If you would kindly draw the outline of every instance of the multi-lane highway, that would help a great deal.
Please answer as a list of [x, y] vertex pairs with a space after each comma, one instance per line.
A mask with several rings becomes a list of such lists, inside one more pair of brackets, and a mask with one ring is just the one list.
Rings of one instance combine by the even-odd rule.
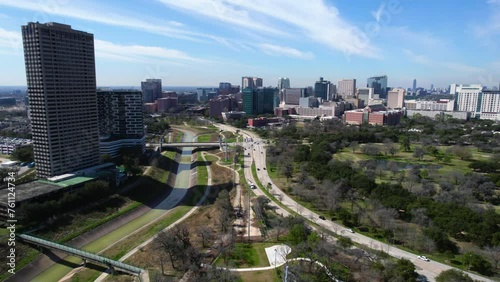
[[[331, 221], [319, 219], [319, 215], [301, 205], [280, 190], [273, 182], [269, 176], [266, 169], [266, 158], [265, 145], [262, 139], [254, 133], [246, 130], [239, 129], [241, 133], [246, 137], [252, 139], [252, 142], [247, 142], [242, 144], [245, 148], [245, 174], [246, 178], [254, 182], [250, 164], [254, 161], [257, 169], [257, 175], [261, 183], [266, 186], [270, 182], [272, 186], [271, 192], [279, 198], [282, 204], [295, 212], [319, 225], [340, 235], [351, 238], [355, 242], [367, 246], [373, 249], [381, 250], [394, 257], [401, 258], [406, 258], [414, 263], [419, 274], [424, 276], [430, 281], [435, 281], [435, 279], [441, 272], [453, 268], [449, 266], [435, 261], [428, 261], [420, 260], [417, 255], [388, 244], [383, 243], [358, 233], [352, 233], [346, 228]], [[493, 281], [493, 280], [471, 273], [466, 272], [472, 278], [479, 281]], [[238, 129], [227, 125], [215, 125], [222, 129], [235, 132]], [[289, 213], [277, 205], [274, 206], [279, 207], [278, 212], [282, 212], [285, 217]], [[266, 195], [259, 189], [254, 190], [256, 195]], [[250, 158], [247, 154], [250, 153]]]

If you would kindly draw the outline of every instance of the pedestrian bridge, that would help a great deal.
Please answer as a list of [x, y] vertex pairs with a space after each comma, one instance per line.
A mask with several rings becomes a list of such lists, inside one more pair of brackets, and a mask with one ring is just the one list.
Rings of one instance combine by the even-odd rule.
[[221, 147], [221, 143], [219, 142], [179, 142], [177, 143], [170, 143], [154, 144], [148, 143], [148, 146], [155, 147], [159, 147], [160, 145], [163, 147], [213, 147], [218, 146], [216, 147]]
[[141, 277], [145, 270], [137, 267], [133, 266], [117, 261], [84, 251], [71, 247], [49, 241], [39, 238], [24, 234], [21, 234], [17, 236], [24, 241], [41, 247], [58, 251], [65, 253], [69, 255], [78, 257], [82, 258], [85, 262], [90, 261], [102, 264], [106, 266], [113, 271], [115, 269]]

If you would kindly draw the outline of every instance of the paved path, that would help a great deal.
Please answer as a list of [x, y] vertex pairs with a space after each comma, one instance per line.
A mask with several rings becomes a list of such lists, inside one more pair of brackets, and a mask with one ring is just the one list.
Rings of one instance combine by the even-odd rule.
[[[227, 125], [214, 124], [222, 129], [230, 131], [240, 130], [240, 133], [252, 138], [257, 144], [253, 144], [251, 149], [249, 150], [256, 165], [260, 170], [256, 172], [263, 186], [270, 182], [272, 186], [271, 193], [281, 199], [281, 203], [305, 218], [310, 220], [323, 227], [336, 233], [350, 238], [355, 242], [377, 250], [381, 250], [396, 258], [404, 258], [408, 259], [414, 263], [419, 274], [426, 276], [429, 281], [435, 281], [435, 278], [443, 271], [454, 268], [448, 265], [434, 261], [426, 262], [417, 258], [417, 255], [400, 249], [394, 246], [383, 243], [358, 233], [349, 233], [345, 227], [330, 221], [319, 219], [319, 215], [315, 213], [293, 200], [277, 186], [273, 183], [266, 170], [262, 169], [266, 166], [266, 152], [261, 138], [252, 132], [235, 128]], [[470, 272], [465, 272], [472, 278], [479, 281], [494, 281]], [[251, 171], [247, 174], [247, 169], [244, 174], [249, 178], [252, 176]], [[287, 216], [288, 212], [282, 215]], [[280, 207], [280, 211], [284, 210]], [[253, 192], [257, 192], [258, 189]]]
[[[198, 202], [195, 207], [188, 212], [176, 221], [162, 230], [163, 232], [168, 230], [179, 224], [193, 214], [206, 199], [210, 192], [210, 188], [212, 184], [212, 174], [210, 166], [207, 166], [208, 175], [207, 188], [202, 198]], [[149, 244], [159, 236], [156, 234], [149, 239], [133, 249], [118, 260], [123, 263], [124, 261], [133, 255], [142, 248]], [[102, 273], [94, 282], [99, 282], [104, 280], [110, 274], [106, 273]], [[206, 162], [204, 151], [202, 155], [203, 160]], [[192, 182], [190, 186], [193, 186]]]

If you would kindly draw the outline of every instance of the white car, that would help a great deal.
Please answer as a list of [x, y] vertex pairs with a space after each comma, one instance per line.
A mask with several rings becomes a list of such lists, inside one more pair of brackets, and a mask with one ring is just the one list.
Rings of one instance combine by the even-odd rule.
[[418, 259], [429, 262], [431, 260], [429, 259], [425, 256], [418, 256]]
[[347, 229], [348, 232], [353, 233], [355, 232], [351, 229]]

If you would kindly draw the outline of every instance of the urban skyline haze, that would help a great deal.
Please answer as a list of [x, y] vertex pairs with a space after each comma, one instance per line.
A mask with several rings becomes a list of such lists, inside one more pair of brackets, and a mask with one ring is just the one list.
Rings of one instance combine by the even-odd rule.
[[447, 87], [451, 83], [477, 83], [489, 86], [497, 86], [500, 79], [500, 58], [498, 54], [500, 31], [500, 0], [460, 1], [413, 1], [406, 0], [358, 1], [355, 6], [346, 1], [251, 1], [190, 1], [156, 0], [128, 2], [110, 1], [70, 1], [66, 0], [34, 1], [2, 0], [0, 8], [0, 85], [26, 85], [25, 68], [22, 47], [21, 26], [31, 22], [57, 22], [70, 25], [74, 29], [95, 34], [96, 76], [98, 86], [128, 85], [139, 86], [146, 78], [160, 78], [165, 86], [209, 86], [224, 81], [239, 85], [243, 76], [263, 77], [263, 86], [276, 86], [279, 77], [288, 77], [293, 88], [311, 86], [320, 76], [335, 83], [344, 78], [354, 78], [361, 82], [372, 76], [388, 75], [390, 87], [412, 87], [413, 78], [417, 79], [419, 86]]

